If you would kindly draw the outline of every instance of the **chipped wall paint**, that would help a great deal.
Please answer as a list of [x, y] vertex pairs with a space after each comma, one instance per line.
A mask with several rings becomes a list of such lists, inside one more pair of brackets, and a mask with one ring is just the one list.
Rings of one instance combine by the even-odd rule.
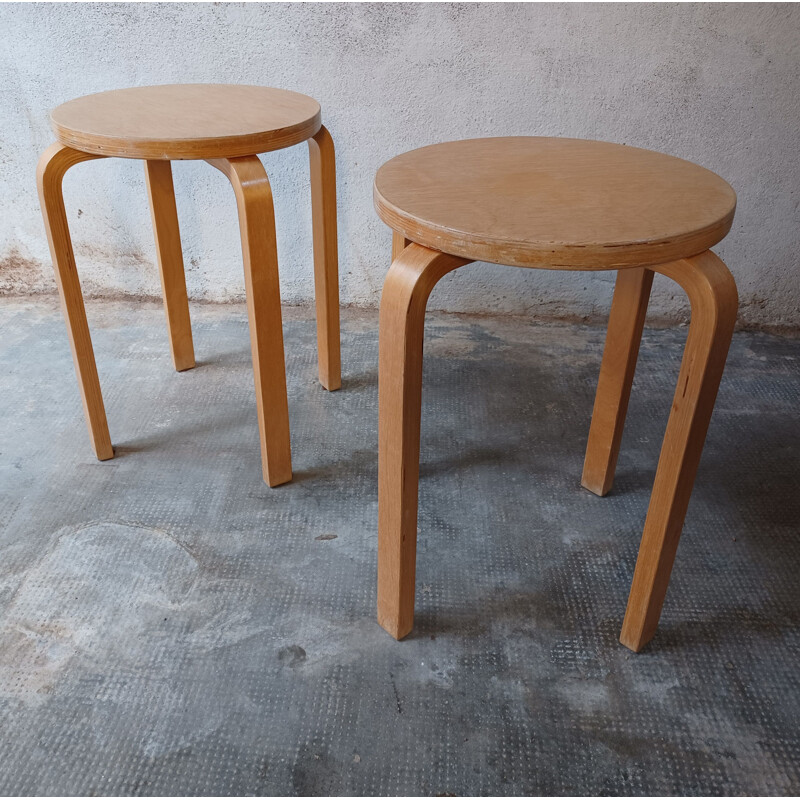
[[[663, 151], [698, 162], [730, 180], [740, 197], [733, 231], [717, 249], [735, 274], [741, 294], [741, 321], [753, 326], [800, 326], [800, 283], [798, 279], [800, 158], [797, 144], [800, 80], [800, 8], [795, 5], [480, 5], [194, 4], [16, 5], [0, 5], [2, 87], [0, 101], [0, 293], [52, 292], [54, 284], [35, 191], [34, 171], [37, 156], [51, 142], [47, 110], [75, 96], [118, 87], [171, 82], [238, 82], [280, 86], [316, 96], [337, 145], [341, 286], [343, 303], [376, 307], [389, 257], [391, 235], [372, 210], [371, 185], [376, 168], [394, 154], [437, 141], [488, 135], [558, 135], [609, 140]], [[65, 192], [78, 263], [87, 294], [153, 296], [160, 293], [141, 163], [116, 159], [83, 164], [67, 174]], [[614, 273], [566, 274], [476, 264], [449, 275], [433, 293], [430, 307], [537, 316], [599, 316], [607, 313]], [[234, 197], [223, 176], [205, 164], [182, 162], [174, 168], [190, 296], [198, 300], [229, 301], [244, 297]], [[304, 145], [264, 156], [275, 194], [283, 298], [287, 303], [306, 304], [312, 299], [309, 181]], [[685, 319], [687, 305], [678, 288], [659, 278], [651, 307], [654, 319]]]

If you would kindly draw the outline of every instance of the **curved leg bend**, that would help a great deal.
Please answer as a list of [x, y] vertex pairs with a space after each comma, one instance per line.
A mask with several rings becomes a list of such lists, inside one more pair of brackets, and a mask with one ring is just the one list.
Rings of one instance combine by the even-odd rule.
[[425, 309], [428, 298], [435, 284], [447, 273], [469, 262], [465, 259], [431, 250], [412, 242], [391, 265], [384, 284], [380, 310], [379, 377], [379, 498], [378, 587], [378, 622], [397, 640], [407, 635], [413, 627], [418, 494], [422, 366]]
[[584, 488], [600, 496], [607, 494], [612, 486], [639, 349], [653, 278], [652, 270], [644, 268], [619, 270], [615, 286], [605, 344], [592, 416], [581, 483]]
[[709, 250], [697, 256], [652, 268], [678, 282], [688, 294], [691, 305], [691, 321], [675, 393], [660, 456], [620, 638], [621, 643], [638, 652], [654, 635], [662, 608], [679, 539], [732, 335], [738, 309], [738, 296], [734, 280], [724, 263]]
[[247, 304], [253, 362], [264, 480], [271, 487], [290, 481], [292, 476], [288, 409], [273, 202], [270, 185], [265, 170], [257, 156], [237, 158], [208, 160], [210, 164], [224, 173], [230, 181], [236, 195], [242, 244]]
[[339, 306], [335, 154], [333, 140], [323, 125], [316, 135], [308, 140], [310, 161], [314, 262], [319, 374], [319, 379], [324, 388], [333, 391], [341, 387], [340, 327]]
[[81, 152], [57, 143], [52, 145], [42, 154], [37, 167], [37, 183], [41, 207], [63, 312], [67, 326], [69, 340], [83, 404], [84, 412], [94, 452], [99, 460], [107, 460], [114, 457], [90, 335], [68, 225], [62, 192], [62, 180], [68, 169], [78, 163], [103, 157]]
[[189, 370], [195, 366], [194, 352], [179, 227], [170, 161], [164, 160], [147, 160], [145, 164], [145, 173], [153, 227], [173, 364], [177, 371]]

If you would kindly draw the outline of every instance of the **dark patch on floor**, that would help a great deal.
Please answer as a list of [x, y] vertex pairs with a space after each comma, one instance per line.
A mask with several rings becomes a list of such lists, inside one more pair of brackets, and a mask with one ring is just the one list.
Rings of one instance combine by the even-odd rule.
[[433, 794], [798, 794], [800, 787], [800, 341], [740, 332], [734, 339], [658, 635], [638, 657], [616, 643], [686, 330], [646, 330], [614, 491], [600, 499], [580, 489], [579, 478], [603, 339], [602, 328], [431, 315], [426, 340], [416, 629], [404, 643], [392, 640], [375, 623], [377, 415], [377, 314], [344, 313], [342, 392], [326, 393], [316, 382], [314, 321], [303, 312], [287, 312], [285, 325], [295, 481], [272, 491], [262, 483], [246, 317], [242, 306], [193, 306], [198, 368], [178, 375], [171, 368], [162, 309], [150, 303], [88, 303], [116, 459], [101, 464], [91, 456], [62, 320], [54, 302], [0, 301], [0, 419], [0, 794]]

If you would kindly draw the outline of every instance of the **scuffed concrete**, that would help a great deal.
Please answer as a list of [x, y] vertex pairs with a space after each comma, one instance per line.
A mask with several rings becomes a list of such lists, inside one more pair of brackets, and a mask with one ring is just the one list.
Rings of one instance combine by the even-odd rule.
[[[389, 256], [390, 236], [371, 208], [371, 183], [379, 164], [400, 152], [436, 141], [477, 136], [533, 134], [605, 139], [663, 151], [698, 162], [730, 180], [740, 196], [735, 228], [717, 251], [732, 268], [740, 289], [743, 325], [788, 328], [800, 326], [800, 311], [797, 120], [800, 116], [800, 9], [793, 4], [490, 5], [402, 4], [372, 5], [300, 4], [0, 5], [2, 88], [0, 92], [0, 292], [40, 292], [53, 287], [34, 183], [36, 157], [53, 139], [46, 120], [49, 108], [78, 95], [117, 87], [170, 82], [237, 82], [275, 85], [308, 93], [319, 99], [337, 146], [343, 303], [376, 307]], [[95, 295], [157, 296], [159, 292], [141, 164], [112, 160], [81, 164], [65, 179], [69, 218], [87, 291]], [[613, 274], [563, 274], [477, 265], [458, 271], [432, 298], [433, 308], [546, 317], [601, 317], [609, 304]], [[219, 301], [240, 300], [243, 292], [234, 196], [222, 175], [204, 164], [180, 163], [174, 168], [191, 297]], [[274, 189], [284, 300], [308, 305], [312, 297], [309, 193], [306, 147], [264, 156]], [[653, 318], [675, 321], [686, 317], [686, 300], [665, 279], [654, 299]]]
[[54, 300], [0, 299], [0, 707], [0, 795], [160, 795], [797, 795], [800, 791], [800, 538], [799, 341], [746, 333], [734, 337], [658, 634], [643, 654], [631, 655], [617, 639], [686, 330], [646, 330], [613, 492], [603, 499], [579, 489], [579, 478], [604, 333], [601, 327], [532, 324], [515, 319], [430, 314], [427, 323], [421, 457], [417, 624], [407, 641], [396, 643], [375, 622], [377, 491], [377, 313], [348, 310], [343, 316], [343, 388], [328, 394], [317, 385], [313, 320], [306, 310], [287, 309], [285, 331], [295, 480], [271, 491], [262, 481], [245, 308], [237, 304], [192, 307], [198, 367], [182, 374], [172, 370], [161, 306], [149, 302], [87, 303], [116, 458], [100, 464], [91, 455], [62, 320]]
[[[122, 659], [131, 651], [130, 643], [146, 635], [162, 616], [173, 612], [194, 587], [198, 570], [197, 562], [187, 549], [167, 534], [156, 529], [100, 522], [57, 533], [54, 545], [33, 569], [29, 569], [3, 616], [3, 627], [0, 633], [0, 695], [21, 700], [27, 705], [45, 702], [73, 658], [113, 650]], [[132, 604], [130, 595], [120, 588], [136, 586]], [[59, 585], [73, 588], [66, 594], [52, 590]]]

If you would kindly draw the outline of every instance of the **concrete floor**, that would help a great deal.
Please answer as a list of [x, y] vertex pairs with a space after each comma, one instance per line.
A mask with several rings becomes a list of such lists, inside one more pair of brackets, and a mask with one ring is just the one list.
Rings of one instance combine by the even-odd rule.
[[261, 478], [246, 318], [242, 306], [193, 306], [198, 368], [180, 375], [172, 371], [161, 308], [151, 303], [89, 303], [89, 311], [116, 459], [98, 464], [90, 452], [62, 320], [53, 299], [0, 301], [0, 794], [798, 794], [800, 781], [800, 341], [743, 333], [735, 336], [658, 635], [638, 657], [616, 643], [685, 333], [685, 329], [646, 331], [614, 493], [601, 500], [578, 486], [603, 337], [602, 328], [438, 315], [429, 317], [424, 395], [417, 625], [410, 639], [395, 643], [374, 621], [376, 556], [377, 314], [348, 311], [343, 318], [344, 389], [329, 395], [315, 383], [314, 323], [305, 311], [287, 311], [285, 324], [295, 481], [270, 491]]

